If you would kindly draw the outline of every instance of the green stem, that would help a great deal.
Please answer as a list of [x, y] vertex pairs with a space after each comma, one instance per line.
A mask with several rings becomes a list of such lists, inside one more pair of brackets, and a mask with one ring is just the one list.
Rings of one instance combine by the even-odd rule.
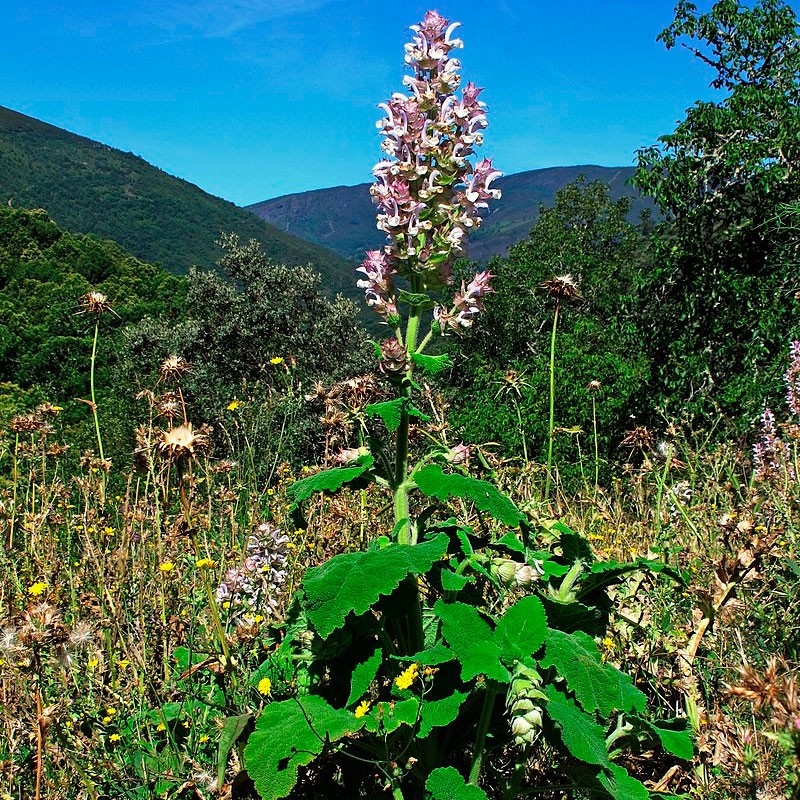
[[671, 463], [672, 455], [672, 446], [668, 444], [668, 452], [665, 460], [664, 469], [661, 478], [658, 482], [657, 496], [656, 501], [655, 520], [656, 536], [660, 536], [662, 524], [662, 502], [664, 489]]
[[529, 457], [527, 448], [525, 432], [522, 420], [521, 413], [518, 401], [514, 399], [514, 404], [518, 422], [518, 430], [522, 445], [525, 465], [527, 466], [529, 462]]
[[545, 497], [545, 502], [549, 501], [550, 493], [552, 464], [553, 444], [555, 395], [555, 349], [557, 328], [560, 305], [557, 301], [555, 308], [551, 337], [550, 360], [550, 385], [549, 408], [548, 445], [548, 452]]
[[593, 434], [594, 442], [595, 466], [594, 496], [596, 500], [599, 487], [599, 446], [597, 426], [596, 405], [596, 398], [593, 392], [592, 397]]
[[479, 786], [480, 775], [485, 751], [485, 747], [487, 735], [496, 697], [498, 692], [498, 688], [494, 682], [490, 682], [486, 689], [483, 705], [476, 735], [473, 759], [468, 782], [476, 786]]
[[90, 386], [92, 409], [99, 454], [101, 460], [105, 461], [96, 400], [95, 389], [95, 373], [96, 355], [99, 330], [99, 318], [97, 318], [95, 325], [90, 366]]

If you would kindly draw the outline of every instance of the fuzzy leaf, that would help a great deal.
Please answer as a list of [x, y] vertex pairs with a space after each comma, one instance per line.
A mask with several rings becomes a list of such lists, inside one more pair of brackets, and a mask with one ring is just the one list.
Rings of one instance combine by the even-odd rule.
[[555, 667], [560, 677], [565, 679], [568, 687], [575, 695], [578, 701], [587, 712], [599, 711], [603, 716], [607, 716], [613, 711], [643, 711], [646, 705], [646, 696], [633, 686], [631, 678], [611, 665], [603, 662], [596, 644], [592, 638], [580, 630], [570, 634], [555, 630], [548, 630], [546, 652], [540, 663], [544, 667]]
[[414, 726], [417, 721], [419, 713], [419, 701], [415, 696], [410, 698], [392, 703], [386, 702], [378, 703], [366, 719], [365, 729], [372, 733], [386, 732], [391, 733], [403, 725]]
[[445, 474], [440, 466], [432, 464], [425, 467], [414, 474], [415, 483], [423, 494], [444, 501], [453, 496], [470, 500], [479, 508], [510, 527], [517, 527], [524, 517], [511, 500], [499, 491], [493, 484], [459, 474]]
[[337, 555], [319, 567], [309, 570], [303, 584], [307, 600], [306, 609], [307, 617], [319, 635], [324, 639], [343, 624], [351, 612], [359, 616], [365, 613], [383, 595], [390, 595], [407, 575], [426, 573], [437, 560], [445, 554], [449, 539], [443, 534], [434, 539], [414, 546], [390, 545], [378, 551], [357, 552]]
[[343, 486], [357, 479], [370, 469], [375, 459], [371, 456], [365, 456], [360, 459], [361, 464], [351, 467], [337, 468], [326, 470], [296, 482], [287, 488], [287, 496], [293, 500], [294, 509], [303, 501], [307, 499], [316, 492], [336, 492]]
[[399, 427], [401, 422], [403, 409], [405, 408], [409, 416], [416, 417], [426, 421], [429, 417], [410, 404], [407, 398], [402, 397], [394, 400], [368, 405], [364, 409], [368, 416], [379, 416], [383, 421], [389, 432], [395, 432]]
[[674, 721], [684, 726], [680, 729], [664, 727], [651, 723], [646, 726], [659, 738], [664, 750], [684, 760], [691, 760], [694, 755], [694, 744], [689, 731], [686, 726], [688, 722], [684, 719]]
[[471, 579], [467, 576], [461, 575], [451, 570], [443, 570], [441, 574], [442, 588], [446, 591], [456, 592], [461, 590]]
[[562, 742], [574, 757], [587, 763], [607, 767], [609, 763], [603, 728], [595, 722], [593, 718], [584, 712], [571, 700], [550, 685], [545, 691], [549, 699], [544, 709], [560, 730]]
[[334, 742], [361, 729], [365, 718], [357, 719], [349, 712], [332, 708], [323, 698], [315, 695], [268, 704], [260, 716], [245, 748], [244, 757], [247, 770], [262, 800], [278, 800], [287, 796], [296, 783], [298, 768], [310, 763], [321, 753], [327, 742]]
[[430, 793], [430, 800], [488, 800], [486, 793], [478, 787], [467, 783], [455, 767], [442, 767], [434, 770], [429, 775], [425, 785], [426, 790]]
[[469, 697], [468, 693], [456, 692], [452, 695], [436, 700], [423, 702], [421, 710], [421, 717], [418, 738], [423, 739], [427, 737], [435, 727], [443, 727], [451, 724], [457, 719], [461, 705]]
[[426, 293], [414, 293], [401, 289], [397, 293], [397, 297], [398, 301], [424, 310], [429, 309], [434, 307], [435, 303]]
[[382, 662], [383, 656], [382, 650], [379, 647], [367, 660], [357, 665], [354, 670], [351, 679], [351, 688], [349, 696], [345, 706], [349, 706], [361, 699], [368, 689], [375, 677]]
[[512, 665], [515, 660], [528, 658], [539, 649], [544, 642], [547, 629], [544, 607], [538, 597], [526, 596], [510, 607], [499, 621], [494, 633], [494, 639], [500, 649], [501, 658], [505, 664]]
[[430, 648], [422, 651], [410, 657], [392, 657], [395, 658], [402, 658], [402, 660], [415, 662], [425, 666], [436, 666], [454, 660], [455, 655], [451, 650], [441, 643], [436, 643]]
[[483, 673], [489, 678], [503, 682], [509, 681], [509, 673], [500, 660], [500, 648], [494, 640], [493, 632], [489, 625], [478, 613], [474, 607], [463, 603], [448, 603], [440, 600], [433, 606], [434, 613], [442, 620], [442, 634], [461, 664], [461, 678], [465, 682]]
[[650, 794], [646, 786], [637, 779], [629, 775], [626, 769], [615, 764], [609, 764], [597, 777], [602, 786], [608, 790], [614, 800], [649, 800]]
[[428, 374], [435, 375], [443, 371], [453, 367], [453, 363], [449, 355], [446, 354], [434, 356], [415, 353], [411, 355], [412, 362]]

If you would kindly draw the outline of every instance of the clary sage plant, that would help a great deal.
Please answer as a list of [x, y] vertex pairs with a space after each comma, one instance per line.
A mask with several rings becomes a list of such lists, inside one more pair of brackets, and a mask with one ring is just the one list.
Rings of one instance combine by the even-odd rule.
[[[436, 447], [412, 460], [409, 454], [409, 426], [426, 418], [414, 402], [421, 374], [435, 374], [451, 366], [448, 356], [425, 353], [438, 338], [468, 330], [479, 319], [493, 276], [480, 271], [446, 303], [440, 299], [458, 255], [489, 201], [500, 196], [491, 185], [500, 174], [489, 159], [474, 156], [487, 125], [486, 108], [474, 83], [461, 87], [453, 25], [433, 10], [416, 26], [405, 49], [406, 89], [381, 106], [384, 158], [374, 168], [378, 226], [388, 234], [385, 248], [369, 252], [358, 271], [367, 302], [392, 332], [376, 349], [379, 371], [396, 392], [393, 399], [366, 407], [368, 433], [360, 447], [342, 453], [343, 466], [316, 473], [291, 487], [297, 514], [311, 495], [374, 483], [393, 495], [394, 524], [391, 536], [376, 536], [366, 551], [339, 555], [307, 573], [272, 653], [251, 680], [253, 686], [269, 685], [271, 696], [250, 732], [241, 717], [230, 719], [221, 738], [221, 760], [236, 740], [246, 736], [245, 766], [262, 798], [379, 797], [473, 800], [522, 796], [535, 787], [583, 788], [596, 795], [628, 800], [648, 797], [648, 789], [623, 766], [629, 746], [667, 751], [665, 759], [692, 757], [692, 745], [682, 721], [654, 722], [646, 712], [646, 697], [627, 676], [603, 660], [595, 640], [604, 634], [609, 607], [606, 588], [634, 569], [650, 569], [683, 579], [660, 563], [642, 560], [629, 564], [597, 562], [584, 538], [557, 521], [534, 525], [497, 487], [467, 474], [467, 447]], [[452, 499], [466, 517], [458, 520], [447, 510]]]

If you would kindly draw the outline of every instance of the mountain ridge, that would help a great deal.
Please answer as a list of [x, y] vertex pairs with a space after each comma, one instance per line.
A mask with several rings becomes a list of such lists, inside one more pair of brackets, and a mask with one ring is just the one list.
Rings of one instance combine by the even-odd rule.
[[351, 278], [351, 264], [331, 251], [289, 235], [245, 210], [151, 164], [140, 157], [68, 131], [0, 105], [0, 201], [24, 208], [43, 208], [63, 229], [113, 240], [139, 259], [164, 266], [170, 272], [183, 275], [193, 265], [212, 269], [221, 253], [214, 243], [222, 232], [234, 232], [244, 239], [256, 238], [270, 259], [293, 265], [310, 263], [322, 273], [329, 291], [342, 291]]
[[[471, 235], [466, 255], [473, 260], [483, 263], [495, 255], [504, 255], [509, 247], [526, 238], [538, 217], [540, 205], [551, 205], [558, 190], [583, 176], [588, 181], [601, 181], [609, 184], [612, 200], [628, 194], [632, 199], [630, 218], [637, 219], [643, 210], [653, 208], [652, 202], [642, 196], [628, 184], [635, 171], [634, 167], [605, 167], [597, 165], [577, 165], [562, 167], [551, 167], [515, 173], [499, 178], [493, 185], [502, 190], [504, 196], [492, 205], [478, 230]], [[384, 234], [375, 228], [375, 207], [369, 194], [369, 182], [347, 186], [337, 186], [280, 196], [243, 207], [284, 231], [329, 248], [345, 258], [359, 261], [363, 256], [364, 250], [378, 248], [384, 243]]]

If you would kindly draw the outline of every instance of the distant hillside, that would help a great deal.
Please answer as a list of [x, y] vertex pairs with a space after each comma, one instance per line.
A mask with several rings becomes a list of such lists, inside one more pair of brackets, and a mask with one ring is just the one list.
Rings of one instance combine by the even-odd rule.
[[139, 259], [159, 264], [181, 275], [192, 265], [212, 267], [221, 254], [214, 242], [222, 231], [237, 233], [243, 240], [258, 239], [271, 260], [292, 265], [312, 263], [323, 275], [323, 285], [332, 292], [348, 288], [352, 280], [352, 266], [337, 255], [314, 244], [293, 237], [227, 201], [210, 195], [194, 185], [172, 176], [137, 157], [39, 121], [0, 106], [0, 202], [23, 208], [43, 208], [62, 228], [114, 240]]
[[[631, 214], [635, 220], [643, 208], [652, 206], [649, 200], [642, 199], [634, 189], [626, 184], [634, 172], [633, 168], [613, 168], [585, 165], [534, 170], [511, 175], [498, 180], [494, 185], [503, 190], [503, 198], [495, 204], [470, 242], [467, 256], [481, 263], [496, 254], [504, 255], [508, 247], [526, 238], [538, 216], [540, 204], [549, 205], [554, 201], [556, 192], [582, 175], [589, 181], [600, 180], [610, 185], [613, 200], [627, 194], [634, 197]], [[342, 186], [283, 196], [248, 206], [249, 210], [282, 230], [329, 248], [345, 258], [360, 259], [365, 249], [380, 247], [385, 237], [375, 226], [375, 209], [369, 194], [369, 183], [346, 187]]]

